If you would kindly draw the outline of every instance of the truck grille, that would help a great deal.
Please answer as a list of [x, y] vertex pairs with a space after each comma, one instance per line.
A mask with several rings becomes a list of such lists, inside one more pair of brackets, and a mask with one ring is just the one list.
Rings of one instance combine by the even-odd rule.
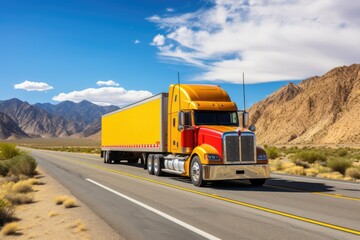
[[251, 133], [252, 134], [246, 133], [242, 133], [240, 137], [236, 134], [229, 133], [225, 135], [224, 140], [224, 155], [225, 163], [246, 163], [255, 162], [255, 136]]

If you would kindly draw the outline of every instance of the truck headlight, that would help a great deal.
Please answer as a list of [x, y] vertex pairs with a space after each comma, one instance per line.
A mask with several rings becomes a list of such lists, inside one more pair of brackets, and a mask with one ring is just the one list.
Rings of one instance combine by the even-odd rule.
[[205, 158], [210, 161], [220, 161], [221, 160], [219, 155], [215, 154], [205, 154]]

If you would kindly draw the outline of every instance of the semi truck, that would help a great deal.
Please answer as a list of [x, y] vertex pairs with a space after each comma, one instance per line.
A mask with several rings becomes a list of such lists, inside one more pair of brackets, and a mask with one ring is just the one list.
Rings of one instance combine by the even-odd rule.
[[231, 101], [227, 92], [219, 86], [213, 85], [171, 84], [168, 93], [161, 93], [124, 107], [118, 110], [102, 116], [101, 127], [102, 132], [101, 141], [101, 156], [105, 163], [118, 163], [123, 160], [135, 163], [141, 158], [141, 162], [150, 175], [160, 176], [167, 173], [189, 177], [195, 186], [202, 187], [211, 181], [243, 179], [249, 180], [252, 185], [259, 186], [263, 185], [270, 175], [267, 156], [265, 150], [261, 147], [256, 145], [255, 127], [248, 124], [248, 114], [245, 110], [239, 111], [235, 102]]

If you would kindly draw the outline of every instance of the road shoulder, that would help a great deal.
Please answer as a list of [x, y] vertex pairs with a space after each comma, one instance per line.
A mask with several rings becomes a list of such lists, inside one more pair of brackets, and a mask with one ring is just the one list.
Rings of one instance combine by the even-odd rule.
[[[74, 197], [69, 190], [64, 187], [41, 168], [38, 167], [39, 174], [38, 179], [42, 184], [34, 186], [34, 202], [26, 205], [21, 205], [16, 208], [15, 215], [19, 222], [19, 230], [17, 236], [7, 236], [5, 239], [66, 239], [123, 239], [120, 234], [114, 230], [102, 219], [83, 203]], [[62, 205], [56, 205], [54, 199], [61, 195], [65, 195], [76, 200], [76, 207], [66, 208]]]

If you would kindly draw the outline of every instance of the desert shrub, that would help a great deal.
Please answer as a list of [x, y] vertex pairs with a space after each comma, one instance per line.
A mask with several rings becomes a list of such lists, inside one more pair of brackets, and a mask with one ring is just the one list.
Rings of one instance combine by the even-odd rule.
[[348, 151], [345, 149], [338, 149], [337, 154], [339, 157], [343, 157], [348, 155]]
[[279, 150], [275, 147], [268, 147], [270, 148], [266, 148], [266, 153], [268, 158], [271, 159], [277, 159], [275, 158], [279, 157]]
[[298, 166], [302, 166], [304, 168], [309, 168], [310, 166], [311, 165], [307, 162], [299, 159], [295, 159], [294, 161], [293, 159], [294, 164]]
[[50, 211], [49, 213], [49, 217], [54, 217], [59, 215], [60, 214], [54, 211]]
[[34, 198], [34, 195], [30, 193], [21, 193], [11, 192], [7, 194], [6, 194], [5, 198], [13, 204], [16, 205], [32, 203]]
[[347, 169], [346, 168], [345, 175], [354, 179], [360, 179], [360, 168], [358, 167], [351, 167]]
[[292, 146], [294, 147], [286, 148], [282, 151], [286, 154], [292, 154], [296, 153], [300, 151], [297, 146]]
[[9, 160], [0, 160], [0, 175], [5, 176], [9, 173], [9, 169], [10, 165], [9, 164]]
[[320, 173], [330, 173], [332, 171], [331, 168], [318, 164], [314, 164], [313, 167], [314, 168]]
[[306, 174], [304, 168], [300, 166], [293, 166], [295, 167], [288, 168], [284, 170], [284, 173], [289, 174], [300, 175], [304, 175]]
[[331, 172], [327, 173], [321, 173], [316, 176], [318, 177], [330, 179], [343, 179], [343, 175], [341, 173], [337, 172]]
[[32, 178], [30, 178], [26, 180], [30, 185], [41, 185], [42, 184], [38, 179]]
[[345, 171], [352, 166], [352, 162], [351, 160], [347, 160], [343, 158], [333, 158], [327, 161], [327, 166], [334, 170], [335, 171], [342, 173], [340, 174], [345, 174]]
[[54, 199], [54, 201], [56, 205], [60, 205], [64, 203], [63, 202], [67, 199], [68, 199], [68, 196], [64, 195], [58, 195], [60, 196], [56, 196]]
[[32, 185], [29, 181], [25, 180], [24, 181], [20, 181], [14, 184], [11, 189], [13, 192], [20, 193], [27, 193], [33, 191], [32, 186]]
[[324, 162], [326, 161], [326, 157], [324, 153], [322, 153], [312, 150], [304, 150], [294, 154], [292, 158], [295, 160], [301, 160], [310, 163], [314, 163], [317, 161]]
[[15, 144], [7, 143], [0, 143], [0, 159], [3, 160], [12, 158], [18, 155], [20, 155], [21, 152], [19, 148], [17, 148]]
[[14, 222], [10, 223], [9, 223], [4, 226], [1, 232], [4, 236], [8, 235], [12, 235], [16, 233], [17, 232], [19, 227], [18, 228], [18, 223]]
[[305, 172], [306, 176], [317, 176], [319, 173], [318, 169], [314, 168], [307, 168], [309, 169], [305, 169]]
[[28, 176], [32, 176], [34, 175], [37, 164], [34, 158], [26, 154], [21, 154], [11, 159], [9, 164], [10, 166], [10, 170], [9, 168], [10, 173], [17, 176], [21, 174]]
[[15, 207], [7, 200], [3, 198], [0, 198], [0, 224], [3, 224], [12, 218], [13, 214], [15, 210]]
[[64, 207], [66, 208], [70, 208], [78, 206], [76, 204], [76, 203], [75, 199], [71, 198], [67, 198], [63, 203]]
[[360, 154], [356, 154], [351, 157], [355, 158], [353, 159], [360, 160]]

